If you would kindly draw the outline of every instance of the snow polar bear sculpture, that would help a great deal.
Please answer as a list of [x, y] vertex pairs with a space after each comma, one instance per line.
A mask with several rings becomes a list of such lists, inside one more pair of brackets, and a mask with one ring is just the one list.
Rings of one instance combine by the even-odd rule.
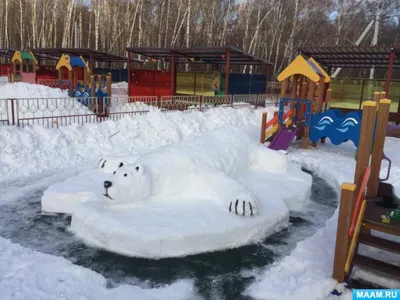
[[[259, 208], [256, 195], [240, 182], [240, 178], [247, 171], [252, 170], [257, 171], [286, 172], [289, 166], [288, 157], [284, 154], [264, 147], [251, 140], [245, 133], [233, 127], [224, 128], [204, 134], [198, 138], [179, 143], [179, 147], [172, 145], [162, 147], [138, 157], [134, 164], [127, 164], [116, 168], [110, 180], [104, 181], [104, 195], [110, 203], [121, 204], [130, 204], [149, 201], [172, 201], [176, 199], [183, 199], [187, 201], [199, 195], [203, 198], [220, 200], [229, 212], [242, 216], [252, 216], [257, 214]], [[229, 144], [229, 148], [224, 146]]]

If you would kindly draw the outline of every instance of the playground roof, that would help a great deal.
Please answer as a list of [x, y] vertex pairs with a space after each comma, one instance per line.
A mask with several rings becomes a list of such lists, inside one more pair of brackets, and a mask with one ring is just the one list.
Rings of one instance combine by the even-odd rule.
[[388, 68], [389, 64], [390, 53], [394, 51], [395, 57], [393, 64], [393, 68], [400, 68], [400, 45], [394, 46], [369, 46], [344, 46], [322, 47], [302, 47], [298, 48], [299, 53], [313, 58], [321, 64], [328, 67], [339, 68], [337, 67], [346, 68]]
[[[82, 56], [85, 60], [89, 60], [91, 56], [94, 61], [107, 62], [126, 62], [127, 58], [123, 56], [118, 55], [86, 48], [36, 48], [32, 50], [38, 58], [38, 54], [45, 54], [50, 55], [58, 58], [63, 54], [67, 54], [73, 56]], [[142, 62], [142, 61], [134, 58], [130, 59], [135, 62]]]
[[234, 65], [272, 65], [272, 63], [252, 55], [234, 47], [197, 48], [159, 48], [137, 47], [127, 47], [127, 51], [155, 59], [170, 62], [172, 61], [172, 57], [175, 56], [175, 63], [186, 63], [190, 62], [195, 63], [222, 64], [226, 64], [228, 52], [230, 51], [230, 63]]

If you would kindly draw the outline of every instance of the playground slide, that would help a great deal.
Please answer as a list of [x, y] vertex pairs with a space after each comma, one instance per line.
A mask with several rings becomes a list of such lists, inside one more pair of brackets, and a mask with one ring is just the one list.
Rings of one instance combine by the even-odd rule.
[[271, 143], [269, 144], [268, 148], [278, 151], [279, 150], [287, 150], [292, 142], [294, 138], [297, 134], [299, 130], [299, 128], [294, 129], [296, 130], [291, 130], [285, 127], [281, 128], [275, 136]]

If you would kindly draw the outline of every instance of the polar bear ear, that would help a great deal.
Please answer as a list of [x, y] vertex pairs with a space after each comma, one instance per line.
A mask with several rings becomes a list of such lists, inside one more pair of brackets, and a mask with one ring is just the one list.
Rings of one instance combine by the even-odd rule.
[[103, 169], [104, 168], [107, 161], [107, 160], [103, 158], [99, 161], [98, 165], [99, 163], [99, 167]]
[[138, 164], [139, 165], [135, 165], [134, 169], [137, 175], [138, 174], [142, 174], [144, 171], [144, 169], [142, 165]]

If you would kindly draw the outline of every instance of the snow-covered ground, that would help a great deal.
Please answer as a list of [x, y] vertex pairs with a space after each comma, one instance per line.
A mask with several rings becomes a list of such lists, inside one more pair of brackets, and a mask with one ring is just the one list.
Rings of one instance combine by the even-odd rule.
[[[155, 111], [144, 115], [96, 124], [74, 125], [58, 129], [35, 126], [24, 128], [5, 126], [0, 127], [0, 206], [24, 201], [27, 195], [66, 179], [97, 163], [98, 158], [104, 155], [130, 155], [134, 153], [143, 153], [161, 146], [199, 137], [202, 133], [207, 132], [229, 125], [234, 125], [245, 130], [253, 140], [258, 140], [261, 116], [264, 109], [248, 109], [216, 108], [203, 113], [198, 112], [165, 114]], [[134, 295], [134, 299], [196, 299], [198, 294], [191, 279], [179, 281], [166, 287], [149, 288], [124, 284], [112, 289], [108, 284], [107, 279], [88, 269], [75, 265], [63, 258], [40, 253], [13, 243], [6, 239], [0, 237], [0, 299], [131, 299]], [[290, 254], [275, 262], [264, 269], [257, 269], [248, 272], [242, 276], [255, 276], [256, 280], [248, 286], [245, 293], [257, 299], [339, 299], [329, 294], [337, 284], [331, 277], [337, 221], [337, 210], [323, 228], [310, 237], [300, 242]], [[318, 145], [317, 149], [301, 150], [296, 145], [290, 151], [290, 157], [324, 178], [338, 191], [342, 181], [352, 181], [354, 172], [354, 146], [349, 143], [333, 147], [329, 142], [325, 145]], [[392, 160], [392, 171], [390, 181], [395, 185], [397, 194], [400, 194], [400, 155], [398, 151], [400, 144], [399, 139], [387, 138], [385, 152]], [[399, 283], [371, 277], [369, 273], [356, 269], [353, 276], [377, 280], [382, 285], [399, 288]], [[381, 252], [364, 247], [360, 250], [379, 257]], [[351, 300], [351, 294], [347, 291], [341, 298]], [[393, 257], [386, 255], [387, 260], [398, 263]], [[272, 117], [272, 108], [267, 114]]]

